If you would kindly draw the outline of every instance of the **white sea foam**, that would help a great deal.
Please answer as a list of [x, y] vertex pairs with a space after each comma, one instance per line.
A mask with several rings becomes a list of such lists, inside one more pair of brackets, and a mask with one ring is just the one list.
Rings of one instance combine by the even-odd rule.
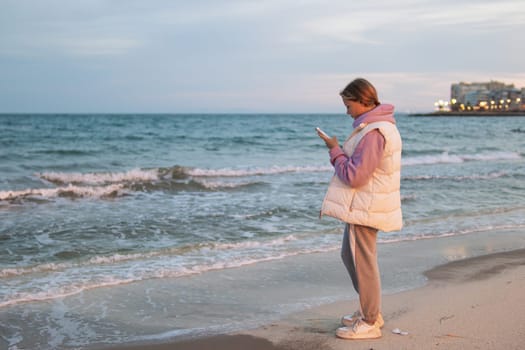
[[100, 256], [94, 256], [84, 261], [80, 260], [65, 262], [47, 263], [30, 266], [0, 269], [0, 278], [5, 278], [38, 273], [45, 273], [57, 271], [62, 271], [73, 268], [77, 268], [101, 265], [108, 265], [131, 261], [140, 261], [153, 258], [160, 257], [181, 256], [188, 253], [203, 250], [226, 251], [233, 250], [242, 251], [250, 249], [270, 248], [272, 249], [287, 244], [288, 242], [297, 241], [297, 237], [292, 234], [287, 236], [265, 241], [250, 240], [246, 241], [227, 243], [215, 243], [215, 242], [196, 244], [192, 246], [184, 246], [165, 248], [139, 253], [122, 254], [118, 253], [110, 255]]
[[[272, 175], [288, 173], [304, 173], [327, 172], [333, 171], [333, 167], [328, 165], [326, 166], [273, 166], [265, 168], [258, 168], [240, 169], [230, 168], [216, 169], [194, 168], [185, 168], [184, 171], [187, 175], [195, 177], [244, 177], [262, 175]], [[461, 154], [455, 155], [444, 152], [436, 155], [417, 156], [411, 157], [405, 157], [401, 160], [404, 166], [432, 164], [447, 164], [462, 163], [468, 161], [488, 161], [511, 160], [517, 160], [523, 158], [518, 152], [496, 152], [477, 154]]]
[[509, 174], [505, 172], [493, 172], [495, 173], [483, 174], [466, 175], [460, 176], [438, 175], [429, 175], [407, 176], [403, 176], [402, 180], [454, 180], [458, 181], [465, 180], [486, 180], [495, 179], [507, 176]]
[[114, 278], [107, 276], [103, 280], [95, 282], [86, 282], [74, 283], [37, 292], [18, 292], [10, 295], [8, 299], [0, 301], [0, 308], [28, 302], [42, 301], [60, 298], [74, 295], [90, 289], [113, 286], [134, 282], [134, 280], [130, 280]]
[[484, 226], [468, 229], [464, 229], [456, 231], [452, 231], [440, 233], [428, 233], [424, 234], [404, 235], [400, 235], [384, 236], [389, 238], [384, 238], [378, 239], [378, 243], [382, 243], [385, 244], [401, 242], [441, 238], [465, 235], [482, 232], [501, 230], [521, 229], [525, 228], [525, 225], [515, 224], [509, 225], [490, 225]]
[[215, 181], [211, 181], [200, 179], [194, 181], [196, 181], [196, 182], [205, 188], [210, 190], [229, 189], [234, 189], [248, 186], [253, 185], [259, 183], [259, 181], [247, 181], [237, 182]]
[[[340, 248], [340, 239], [339, 234], [309, 234], [304, 236], [290, 235], [268, 240], [250, 240], [233, 243], [211, 243], [197, 245], [189, 250], [177, 247], [142, 253], [118, 254], [107, 256], [95, 256], [83, 262], [68, 262], [0, 270], [0, 278], [5, 278], [10, 287], [0, 297], [0, 308], [21, 303], [47, 300], [69, 296], [91, 289], [130, 283], [149, 279], [176, 278], [217, 270], [235, 268], [258, 263], [279, 260], [298, 255], [334, 251]], [[378, 243], [386, 244], [403, 241], [417, 240], [460, 235], [490, 230], [523, 228], [523, 225], [502, 225], [481, 227], [437, 234], [393, 235], [379, 239]], [[11, 279], [21, 275], [28, 275], [18, 280]]]
[[82, 260], [65, 262], [47, 263], [30, 266], [24, 266], [11, 268], [0, 269], [0, 278], [6, 278], [31, 274], [46, 273], [58, 271], [64, 271], [68, 269], [101, 265], [109, 265], [129, 261], [136, 260], [138, 261], [158, 256], [174, 254], [184, 249], [184, 247], [177, 248], [165, 249], [154, 251], [141, 253], [121, 254], [118, 253], [105, 256], [95, 256], [83, 261]]
[[[148, 183], [168, 180], [171, 175], [177, 174], [184, 177], [193, 177], [195, 181], [207, 189], [236, 188], [253, 184], [253, 181], [237, 182], [215, 181], [205, 180], [201, 178], [233, 178], [298, 173], [332, 172], [334, 167], [328, 165], [324, 166], [281, 166], [259, 167], [242, 169], [232, 168], [210, 169], [175, 166], [171, 168], [141, 169], [135, 169], [123, 172], [80, 173], [45, 172], [36, 174], [37, 177], [55, 184], [84, 185], [107, 185], [111, 184], [128, 185], [134, 183]], [[403, 166], [461, 163], [469, 161], [488, 161], [515, 160], [523, 158], [518, 152], [497, 152], [477, 154], [450, 154], [445, 152], [440, 154], [408, 157], [402, 159]], [[56, 196], [53, 189], [30, 189], [25, 192], [19, 192], [18, 196], [38, 194], [51, 197]], [[7, 192], [0, 192], [0, 199], [6, 199], [17, 195], [15, 191]], [[91, 187], [91, 191], [99, 191], [97, 188]], [[85, 192], [82, 196], [90, 196]], [[93, 197], [101, 197], [95, 193]]]
[[304, 173], [321, 172], [332, 171], [334, 167], [328, 166], [271, 166], [273, 167], [263, 168], [239, 169], [228, 168], [220, 169], [211, 169], [197, 168], [187, 169], [186, 171], [188, 175], [196, 177], [241, 177], [261, 175], [272, 175], [286, 173]]
[[492, 153], [482, 154], [466, 155], [464, 156], [465, 160], [485, 161], [498, 160], [517, 160], [522, 158], [522, 157], [519, 153], [515, 152], [494, 152]]
[[[330, 166], [274, 166], [263, 168], [252, 168], [244, 169], [226, 168], [218, 169], [190, 168], [175, 166], [171, 168], [135, 169], [123, 172], [89, 173], [74, 173], [46, 172], [35, 174], [39, 178], [61, 186], [54, 188], [34, 188], [12, 191], [0, 191], [0, 201], [13, 201], [26, 198], [39, 198], [46, 199], [58, 197], [87, 198], [94, 198], [117, 197], [142, 189], [140, 183], [153, 190], [157, 189], [156, 183], [176, 180], [173, 184], [167, 185], [176, 188], [183, 188], [186, 184], [180, 180], [186, 178], [193, 178], [187, 185], [196, 184], [207, 190], [235, 189], [259, 183], [259, 179], [249, 179], [242, 182], [236, 179], [260, 176], [293, 173], [331, 172], [334, 169]], [[402, 158], [403, 166], [462, 163], [469, 161], [489, 161], [517, 160], [522, 159], [522, 155], [516, 152], [493, 152], [477, 154], [461, 154], [455, 155], [445, 152], [441, 154]], [[422, 175], [411, 177], [403, 177], [409, 180], [441, 179], [463, 180], [476, 179], [492, 179], [505, 176], [505, 173], [497, 172], [488, 174], [453, 176], [444, 176], [446, 177]], [[140, 184], [135, 189], [132, 184]], [[166, 185], [161, 185], [160, 190], [164, 189]]]
[[195, 182], [208, 189], [235, 188], [248, 186], [258, 182], [250, 181], [210, 181], [205, 178], [235, 178], [256, 176], [273, 175], [288, 173], [300, 173], [325, 172], [334, 170], [331, 166], [288, 166], [284, 167], [278, 166], [273, 166], [266, 168], [254, 168], [244, 169], [226, 168], [218, 169], [194, 168], [176, 166], [172, 168], [140, 169], [134, 169], [126, 172], [82, 173], [46, 172], [34, 174], [38, 177], [52, 183], [61, 185], [65, 184], [76, 185], [97, 185], [120, 184], [128, 185], [134, 183], [148, 183], [160, 181], [169, 181], [171, 176], [192, 177]]
[[53, 188], [28, 189], [17, 191], [0, 191], [0, 200], [15, 200], [25, 198], [52, 198], [64, 196], [79, 198], [99, 198], [122, 195], [124, 186], [121, 184], [116, 184], [105, 186], [77, 186], [69, 184], [71, 185], [61, 187]]
[[466, 154], [452, 155], [446, 152], [436, 155], [432, 155], [408, 157], [402, 158], [402, 165], [405, 166], [421, 165], [442, 164], [447, 164], [462, 163], [468, 161], [489, 161], [512, 160], [522, 159], [522, 157], [518, 152], [496, 152], [480, 154]]
[[29, 266], [9, 268], [5, 268], [0, 270], [0, 278], [8, 278], [23, 275], [34, 273], [48, 272], [53, 271], [60, 270], [71, 266], [70, 264], [52, 263], [44, 263], [46, 264], [41, 264], [34, 266]]
[[134, 169], [126, 172], [119, 172], [113, 173], [109, 172], [105, 173], [73, 173], [51, 172], [37, 173], [36, 176], [53, 183], [64, 184], [93, 184], [91, 185], [129, 182], [137, 182], [154, 181], [159, 179], [158, 170], [156, 169], [145, 170], [141, 169]]
[[297, 241], [299, 239], [294, 235], [289, 235], [287, 236], [268, 241], [247, 241], [228, 243], [214, 243], [213, 247], [217, 249], [221, 249], [225, 250], [232, 249], [245, 249], [250, 248], [250, 249], [263, 247], [267, 248], [272, 247], [283, 245], [293, 241]]
[[[0, 296], [0, 307], [35, 301], [42, 301], [74, 295], [86, 290], [129, 283], [154, 278], [158, 279], [165, 278], [174, 278], [198, 274], [211, 271], [234, 268], [258, 263], [283, 259], [287, 257], [303, 254], [330, 251], [336, 248], [331, 245], [318, 246], [314, 248], [304, 247], [298, 250], [290, 249], [277, 249], [269, 254], [260, 251], [248, 253], [242, 250], [237, 250], [233, 247], [218, 244], [217, 248], [225, 253], [209, 256], [209, 250], [204, 260], [202, 254], [194, 261], [185, 259], [179, 255], [165, 256], [154, 259], [144, 257], [139, 261], [133, 261], [127, 264], [121, 264], [126, 261], [115, 256], [107, 258], [92, 259], [91, 263], [96, 261], [106, 263], [110, 261], [115, 262], [111, 270], [112, 275], [107, 275], [108, 269], [95, 266], [74, 267], [66, 271], [37, 275], [31, 279], [35, 286], [47, 286], [35, 291], [24, 283], [15, 288], [10, 288], [13, 292]], [[63, 264], [62, 266], [56, 265], [55, 268], [67, 266]], [[252, 247], [258, 247], [255, 243]], [[35, 268], [33, 271], [42, 269]]]

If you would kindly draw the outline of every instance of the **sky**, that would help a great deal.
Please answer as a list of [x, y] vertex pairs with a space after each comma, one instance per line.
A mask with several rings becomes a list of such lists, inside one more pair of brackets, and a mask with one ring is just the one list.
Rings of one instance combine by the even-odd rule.
[[376, 86], [381, 102], [395, 104], [397, 112], [421, 112], [433, 110], [435, 101], [449, 99], [451, 83], [497, 80], [525, 88], [525, 0], [381, 0], [356, 1], [348, 0], [259, 0], [255, 1], [217, 0], [0, 0], [0, 112], [33, 113], [345, 113], [338, 92], [354, 78], [363, 77]]

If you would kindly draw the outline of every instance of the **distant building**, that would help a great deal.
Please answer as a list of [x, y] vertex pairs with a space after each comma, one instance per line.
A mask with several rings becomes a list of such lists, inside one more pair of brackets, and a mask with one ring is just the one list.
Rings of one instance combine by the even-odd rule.
[[525, 88], [518, 89], [512, 84], [508, 85], [504, 83], [495, 81], [480, 83], [468, 83], [462, 82], [451, 85], [451, 96], [449, 106], [450, 111], [491, 111], [495, 112], [502, 111], [525, 111]]

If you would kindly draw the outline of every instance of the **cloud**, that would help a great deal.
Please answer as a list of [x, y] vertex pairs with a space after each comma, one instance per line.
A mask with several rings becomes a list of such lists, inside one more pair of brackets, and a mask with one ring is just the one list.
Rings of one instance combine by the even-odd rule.
[[0, 34], [0, 54], [27, 57], [57, 56], [64, 55], [82, 55], [94, 56], [123, 55], [141, 46], [142, 38], [137, 31], [133, 29], [132, 23], [125, 19], [112, 16], [96, 6], [97, 2], [80, 2], [76, 8], [72, 3], [63, 3], [52, 1], [57, 6], [48, 8], [42, 3], [37, 2], [34, 9], [27, 9], [24, 2], [20, 2], [13, 6], [8, 13], [3, 15], [4, 26]]
[[[34, 8], [23, 2], [12, 1], [0, 17], [0, 54], [28, 56], [33, 55], [54, 54], [98, 56], [103, 55], [120, 55], [132, 52], [139, 47], [147, 48], [160, 44], [166, 50], [188, 47], [188, 51], [197, 44], [197, 40], [208, 44], [230, 28], [237, 26], [240, 37], [252, 33], [249, 22], [253, 23], [281, 10], [286, 3], [278, 1], [218, 1], [190, 2], [161, 0], [153, 2], [127, 0], [123, 1], [72, 1], [48, 0], [34, 3]], [[208, 37], [198, 37], [199, 33], [206, 33]], [[175, 43], [173, 37], [178, 38]]]
[[81, 38], [76, 37], [74, 38], [62, 38], [64, 39], [57, 38], [54, 42], [50, 42], [50, 46], [62, 51], [65, 53], [73, 55], [92, 56], [123, 55], [134, 49], [138, 48], [140, 46], [140, 42], [134, 39], [103, 37], [102, 38], [96, 37]]
[[149, 20], [160, 21], [160, 23], [172, 25], [187, 24], [204, 24], [212, 22], [220, 22], [232, 20], [246, 20], [252, 18], [259, 18], [279, 10], [286, 6], [286, 1], [266, 0], [268, 1], [239, 1], [187, 2], [185, 5], [180, 2], [166, 2], [164, 7], [155, 6], [147, 16]]
[[35, 57], [49, 55], [96, 56], [108, 56], [123, 55], [128, 53], [132, 50], [137, 48], [142, 44], [138, 40], [121, 37], [108, 37], [72, 35], [57, 35], [53, 37], [45, 37], [38, 39], [27, 40], [21, 39], [14, 45], [7, 45], [0, 48], [0, 54], [26, 57], [31, 56]]
[[[102, 103], [113, 110], [207, 111], [340, 112], [337, 93], [348, 81], [358, 76], [369, 78], [380, 90], [383, 100], [394, 102], [399, 110], [431, 110], [435, 99], [446, 99], [452, 82], [495, 79], [523, 86], [512, 72], [521, 72], [525, 43], [519, 34], [525, 22], [525, 3], [521, 0], [400, 0], [396, 1], [374, 0], [366, 2], [334, 1], [329, 4], [318, 0], [275, 0], [261, 1], [221, 0], [192, 2], [175, 0], [59, 0], [25, 1], [4, 0], [0, 18], [0, 75], [10, 78], [0, 81], [0, 105], [11, 110], [18, 110], [13, 101], [33, 101], [40, 91], [47, 90], [48, 105], [65, 106], [63, 95], [71, 96], [70, 101], [77, 101], [79, 112], [86, 108], [85, 102]], [[87, 98], [82, 95], [75, 99], [70, 84], [74, 79], [79, 91], [105, 91]], [[30, 104], [38, 109], [38, 104], [19, 102], [19, 110]], [[11, 82], [17, 82], [17, 89], [13, 89]]]
[[[327, 6], [317, 6], [306, 13], [296, 24], [296, 30], [288, 35], [288, 39], [292, 42], [306, 42], [315, 43], [321, 40], [332, 40], [336, 42], [357, 43], [372, 45], [380, 45], [392, 40], [399, 42], [404, 40], [400, 33], [410, 33], [410, 37], [421, 36], [428, 32], [454, 33], [454, 37], [448, 36], [449, 40], [474, 35], [479, 36], [481, 31], [488, 31], [512, 29], [525, 23], [525, 3], [520, 0], [511, 0], [498, 2], [490, 1], [435, 1], [431, 0], [423, 1], [413, 1], [409, 0], [392, 2], [384, 1], [376, 1], [365, 3], [345, 3], [337, 2]], [[397, 34], [397, 38], [392, 37]]]
[[[453, 3], [440, 6], [433, 9], [420, 9], [415, 13], [421, 19], [421, 23], [425, 23], [429, 26], [447, 27], [459, 25], [469, 27], [473, 30], [485, 29], [486, 30], [493, 30], [499, 28], [508, 28], [525, 23], [525, 3], [518, 1], [509, 1], [487, 2], [477, 2], [462, 4]], [[472, 28], [473, 24], [476, 27]]]
[[366, 34], [371, 30], [358, 21], [352, 16], [332, 16], [334, 17], [329, 17], [317, 19], [304, 23], [298, 31], [294, 34], [289, 34], [289, 40], [293, 42], [309, 42], [321, 40], [333, 40], [351, 43], [364, 43], [376, 45], [382, 44], [380, 40], [373, 39]]

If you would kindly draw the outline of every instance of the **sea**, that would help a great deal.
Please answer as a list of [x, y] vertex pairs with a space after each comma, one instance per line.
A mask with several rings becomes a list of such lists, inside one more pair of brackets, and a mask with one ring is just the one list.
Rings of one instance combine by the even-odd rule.
[[[343, 141], [351, 131], [352, 119], [343, 114], [1, 114], [0, 119], [0, 335], [4, 348], [82, 348], [92, 343], [109, 344], [121, 342], [131, 336], [120, 328], [97, 329], [95, 325], [108, 319], [127, 298], [123, 291], [115, 301], [105, 303], [103, 297], [126, 286], [152, 286], [163, 281], [180, 282], [182, 286], [194, 276], [228, 273], [235, 278], [235, 271], [244, 266], [261, 266], [266, 262], [339, 250], [343, 225], [330, 218], [319, 218], [319, 208], [333, 172], [325, 145], [316, 135], [315, 128], [319, 127]], [[379, 245], [475, 234], [495, 230], [523, 230], [525, 226], [525, 117], [417, 117], [398, 113], [396, 118], [403, 142], [401, 190], [404, 226], [400, 232], [379, 233]], [[98, 306], [104, 305], [91, 324], [82, 323], [82, 316]], [[185, 290], [180, 300], [192, 312], [191, 296], [199, 291]], [[172, 330], [192, 332], [197, 326], [185, 326], [180, 316]], [[157, 331], [142, 327], [142, 339], [153, 339]], [[33, 335], [29, 339], [26, 331], [34, 322]], [[171, 331], [169, 320], [163, 319], [167, 334]], [[154, 314], [143, 322], [155, 324]]]

